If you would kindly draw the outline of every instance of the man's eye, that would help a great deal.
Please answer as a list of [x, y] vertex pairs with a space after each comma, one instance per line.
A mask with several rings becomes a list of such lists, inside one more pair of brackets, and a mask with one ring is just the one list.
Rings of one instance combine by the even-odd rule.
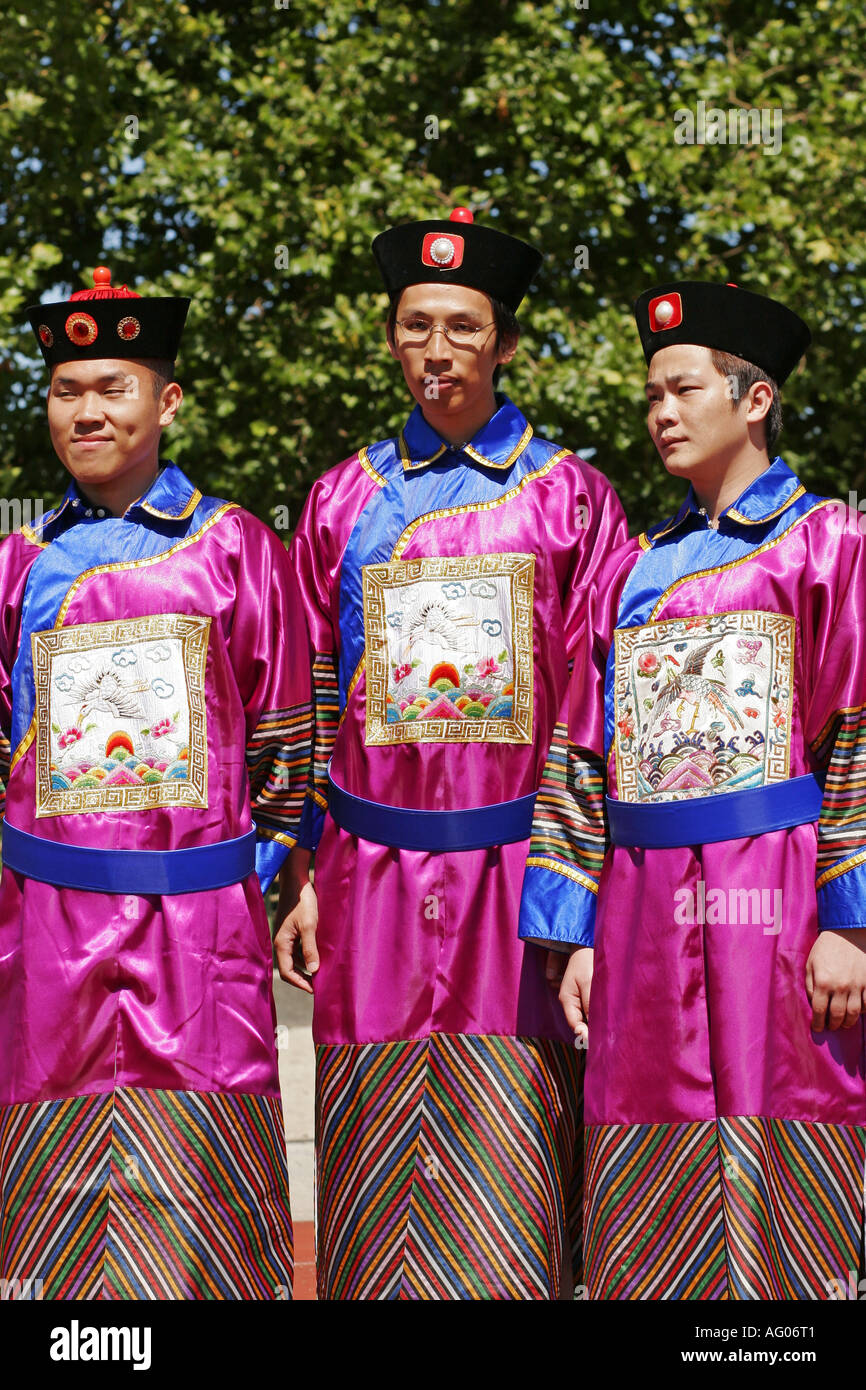
[[425, 320], [417, 318], [408, 318], [404, 323], [404, 327], [410, 331], [424, 331], [428, 329], [430, 325]]
[[475, 324], [463, 321], [460, 321], [453, 325], [453, 327], [456, 331], [463, 333], [475, 331], [476, 326]]

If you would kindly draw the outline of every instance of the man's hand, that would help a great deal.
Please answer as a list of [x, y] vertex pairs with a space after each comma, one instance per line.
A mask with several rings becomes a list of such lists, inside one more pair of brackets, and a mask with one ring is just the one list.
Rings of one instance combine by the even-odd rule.
[[276, 917], [277, 929], [274, 941], [279, 971], [282, 979], [307, 993], [314, 993], [308, 977], [318, 971], [319, 961], [316, 945], [316, 935], [318, 916], [316, 895], [309, 877], [310, 851], [295, 848], [289, 855], [280, 874], [280, 893]]
[[588, 1019], [593, 968], [594, 950], [590, 947], [575, 947], [568, 961], [563, 975], [559, 993], [559, 999], [564, 1011], [567, 1022], [574, 1032], [578, 1046], [586, 1047], [588, 1039]]
[[820, 932], [807, 960], [805, 976], [807, 994], [812, 1008], [811, 1028], [816, 1031], [853, 1027], [866, 1009], [866, 928], [850, 930], [827, 930]]

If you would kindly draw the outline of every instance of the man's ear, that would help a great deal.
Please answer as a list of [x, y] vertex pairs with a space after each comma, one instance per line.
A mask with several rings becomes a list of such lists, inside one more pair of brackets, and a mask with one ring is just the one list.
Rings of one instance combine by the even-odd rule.
[[159, 423], [162, 428], [171, 424], [183, 399], [182, 387], [176, 382], [170, 382], [163, 389], [161, 394]]
[[519, 334], [507, 337], [503, 336], [500, 342], [497, 359], [497, 365], [504, 365], [510, 362], [513, 358], [517, 350], [519, 342]]
[[769, 383], [758, 381], [751, 385], [748, 392], [749, 398], [747, 408], [747, 423], [757, 423], [765, 418], [769, 413], [773, 400], [773, 390]]

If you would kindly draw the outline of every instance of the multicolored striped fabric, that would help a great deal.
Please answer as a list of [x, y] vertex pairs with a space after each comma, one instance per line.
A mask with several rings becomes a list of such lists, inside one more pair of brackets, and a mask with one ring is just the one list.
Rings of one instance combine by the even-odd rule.
[[579, 1283], [579, 1230], [571, 1230], [569, 1218], [580, 1213], [580, 1054], [566, 1044], [546, 1040], [435, 1034], [427, 1039], [382, 1044], [318, 1046], [317, 1052], [318, 1296], [323, 1299], [479, 1300], [557, 1298], [563, 1278]]
[[843, 714], [837, 729], [832, 754], [827, 772], [818, 830], [818, 872], [866, 848], [866, 708], [861, 707]]
[[311, 753], [310, 744], [311, 723], [310, 704], [303, 704], [289, 708], [264, 712], [246, 745], [246, 762], [250, 784], [251, 812], [257, 827], [295, 837], [305, 800]]
[[536, 799], [529, 853], [530, 863], [543, 862], [555, 868], [557, 864], [569, 865], [588, 877], [593, 885], [598, 883], [604, 858], [605, 840], [603, 766], [601, 760], [590, 761], [569, 742], [566, 724], [557, 722]]
[[37, 1282], [45, 1299], [268, 1300], [291, 1298], [293, 1251], [282, 1118], [278, 1100], [266, 1096], [128, 1089], [102, 1095], [6, 1106], [0, 1110], [0, 1278]]
[[327, 766], [333, 751], [339, 723], [339, 682], [334, 656], [330, 653], [315, 652], [312, 665], [313, 708], [315, 725], [310, 782], [310, 791], [322, 807], [327, 805], [328, 785]]
[[588, 1297], [598, 1299], [830, 1299], [836, 1280], [847, 1288], [850, 1271], [859, 1271], [862, 1260], [864, 1163], [864, 1128], [757, 1117], [731, 1117], [694, 1123], [590, 1126], [586, 1133], [585, 1254]]

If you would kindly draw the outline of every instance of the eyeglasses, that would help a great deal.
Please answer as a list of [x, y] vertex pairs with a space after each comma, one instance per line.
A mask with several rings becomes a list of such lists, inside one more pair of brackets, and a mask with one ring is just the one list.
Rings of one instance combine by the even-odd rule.
[[465, 347], [471, 345], [481, 330], [496, 326], [492, 323], [477, 326], [460, 323], [453, 325], [431, 322], [417, 316], [410, 316], [405, 319], [395, 321], [404, 333], [406, 342], [416, 344], [426, 343], [436, 329], [440, 327], [446, 339], [453, 345]]

